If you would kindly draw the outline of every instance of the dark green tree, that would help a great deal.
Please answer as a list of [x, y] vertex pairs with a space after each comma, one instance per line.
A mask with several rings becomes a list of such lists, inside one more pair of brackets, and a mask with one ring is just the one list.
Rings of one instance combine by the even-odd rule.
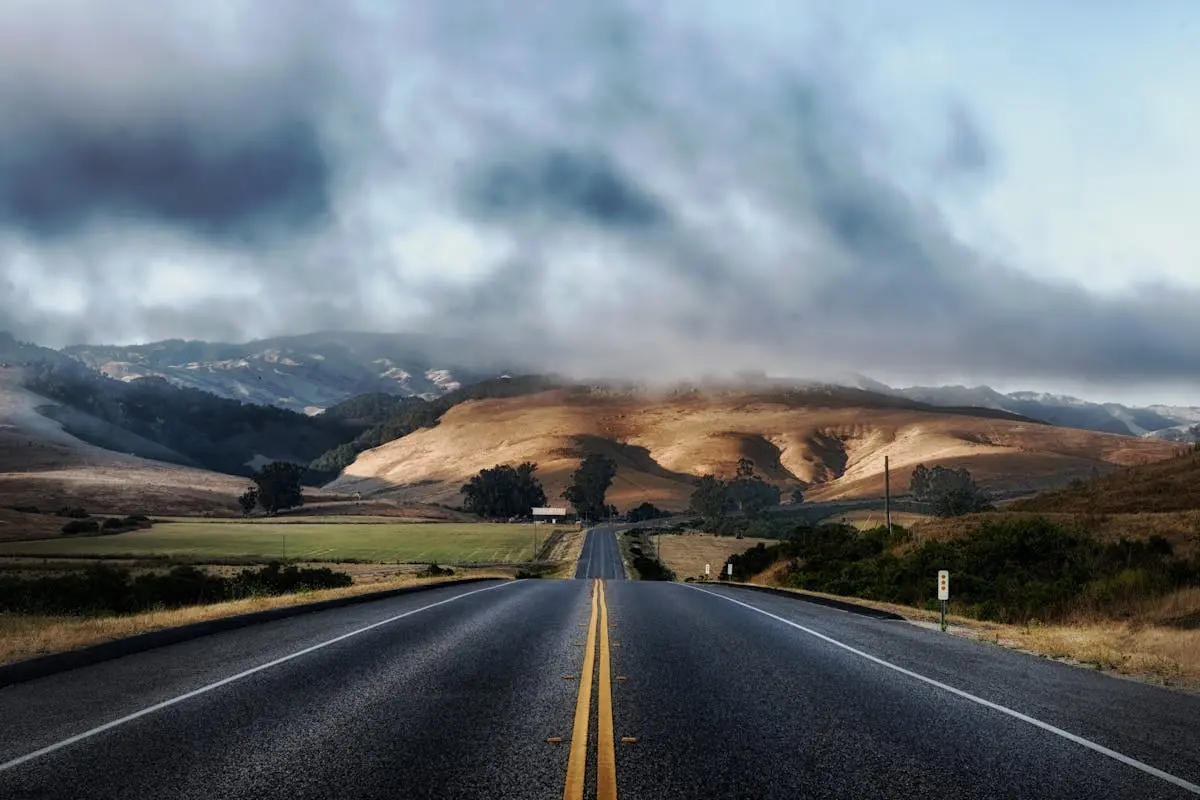
[[616, 463], [612, 458], [598, 454], [589, 454], [572, 474], [567, 488], [561, 496], [573, 506], [580, 517], [591, 519], [603, 519], [609, 516], [610, 508], [605, 502], [606, 494], [616, 474]]
[[467, 511], [481, 516], [506, 518], [529, 515], [532, 508], [546, 505], [546, 497], [543, 487], [535, 475], [537, 468], [536, 462], [524, 462], [515, 468], [509, 465], [497, 465], [490, 469], [482, 470], [459, 489], [465, 498], [464, 507]]
[[243, 494], [238, 497], [238, 502], [243, 514], [250, 514], [258, 504], [259, 496], [259, 491], [256, 485], [248, 488]]
[[714, 525], [724, 518], [726, 513], [732, 508], [727, 484], [712, 475], [705, 475], [695, 481], [695, 488], [690, 499], [690, 508], [703, 516], [706, 525]]
[[301, 481], [305, 471], [305, 467], [289, 462], [277, 461], [268, 464], [251, 476], [256, 486], [259, 505], [271, 515], [275, 514], [279, 511], [301, 506], [303, 501]]
[[670, 512], [660, 509], [648, 502], [644, 502], [627, 512], [627, 517], [629, 522], [640, 522], [663, 518], [671, 515]]
[[915, 500], [927, 505], [935, 516], [952, 517], [988, 510], [993, 507], [989, 495], [977, 485], [969, 472], [964, 468], [954, 469], [938, 466], [930, 469], [921, 464], [914, 469], [910, 484], [910, 490]]
[[727, 489], [728, 495], [735, 507], [751, 519], [760, 519], [765, 513], [767, 508], [779, 504], [781, 495], [780, 489], [763, 481], [761, 477], [755, 474], [753, 461], [742, 457], [738, 462], [734, 479], [728, 483]]

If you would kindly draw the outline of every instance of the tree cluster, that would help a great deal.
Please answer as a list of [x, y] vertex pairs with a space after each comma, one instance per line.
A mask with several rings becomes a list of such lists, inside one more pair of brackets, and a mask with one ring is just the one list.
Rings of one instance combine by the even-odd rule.
[[526, 461], [515, 468], [509, 465], [497, 465], [490, 469], [482, 470], [461, 487], [460, 492], [465, 498], [464, 507], [467, 511], [484, 517], [497, 518], [525, 517], [530, 514], [532, 508], [546, 506], [546, 497], [543, 487], [535, 474], [538, 464]]
[[931, 469], [922, 464], [914, 468], [909, 489], [916, 501], [927, 504], [934, 515], [941, 517], [953, 517], [992, 509], [990, 496], [976, 484], [971, 475], [965, 468], [953, 469], [937, 466]]
[[[781, 492], [779, 488], [767, 483], [755, 473], [754, 462], [743, 457], [738, 463], [734, 479], [723, 480], [711, 475], [706, 475], [696, 480], [690, 504], [691, 509], [701, 514], [708, 525], [716, 524], [729, 513], [740, 512], [748, 519], [758, 519], [764, 516], [768, 509], [780, 504]], [[792, 501], [797, 502], [795, 492]]]
[[575, 509], [580, 518], [599, 520], [615, 515], [615, 509], [606, 503], [606, 494], [616, 474], [616, 463], [612, 458], [598, 454], [589, 454], [571, 475], [569, 485], [562, 495]]
[[648, 502], [644, 502], [629, 511], [626, 516], [629, 522], [641, 522], [664, 518], [671, 516], [671, 512], [659, 508]]

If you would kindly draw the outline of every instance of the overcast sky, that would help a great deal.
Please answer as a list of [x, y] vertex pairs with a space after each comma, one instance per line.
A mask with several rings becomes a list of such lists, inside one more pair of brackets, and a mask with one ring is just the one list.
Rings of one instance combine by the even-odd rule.
[[1200, 4], [1192, 2], [907, 2], [482, 0], [102, 2], [4, 0], [0, 19], [0, 327], [43, 344], [145, 341], [173, 337], [233, 340], [330, 328], [468, 333], [497, 355], [536, 353], [552, 368], [579, 373], [682, 376], [750, 369], [797, 376], [859, 371], [896, 383], [962, 381], [1075, 392], [1103, 398], [1200, 402], [1200, 105]]

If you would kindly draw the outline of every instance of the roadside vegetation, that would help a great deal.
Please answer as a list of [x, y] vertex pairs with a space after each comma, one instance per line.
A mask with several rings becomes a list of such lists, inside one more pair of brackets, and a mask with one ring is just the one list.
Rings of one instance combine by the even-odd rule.
[[360, 582], [357, 575], [353, 585], [340, 588], [307, 590], [288, 594], [255, 594], [239, 599], [208, 604], [156, 609], [132, 614], [61, 615], [0, 613], [0, 664], [48, 654], [72, 650], [124, 637], [213, 619], [418, 585], [439, 583], [466, 577], [509, 579], [513, 571], [501, 569], [455, 570], [453, 577], [445, 575], [422, 577], [420, 572], [400, 572], [392, 569], [383, 577], [372, 575]]
[[230, 577], [216, 575], [192, 566], [177, 566], [162, 574], [148, 573], [134, 577], [129, 570], [102, 564], [93, 565], [77, 572], [28, 578], [19, 574], [0, 574], [0, 613], [48, 615], [78, 615], [123, 614], [222, 602], [256, 596], [266, 596], [351, 586], [351, 575], [325, 568], [302, 568], [274, 563], [257, 569], [246, 569]]
[[1178, 556], [1164, 537], [1107, 542], [1040, 517], [1013, 519], [1003, 517], [982, 522], [957, 540], [914, 543], [910, 531], [895, 526], [890, 536], [884, 527], [861, 533], [849, 525], [829, 524], [797, 529], [789, 540], [768, 548], [760, 545], [730, 559], [734, 580], [747, 580], [782, 562], [775, 575], [779, 585], [935, 609], [937, 602], [933, 576], [943, 568], [952, 572], [952, 606], [957, 613], [970, 618], [1015, 623], [1069, 619], [1074, 613], [1117, 613], [1135, 599], [1160, 597], [1200, 585], [1200, 559]]
[[[1200, 450], [1192, 446], [1166, 461], [1132, 467], [1007, 506], [1004, 510], [921, 522], [910, 528], [897, 526], [859, 531], [842, 524], [803, 525], [792, 522], [788, 536], [778, 535], [790, 522], [774, 518], [771, 531], [778, 544], [760, 543], [729, 560], [735, 569], [733, 579], [852, 599], [928, 622], [936, 617], [935, 575], [940, 568], [951, 571], [950, 627], [963, 635], [1111, 670], [1200, 687], [1200, 479]], [[740, 520], [733, 526], [745, 532], [762, 523]]]
[[656, 543], [647, 530], [640, 528], [634, 528], [620, 534], [621, 549], [626, 553], [628, 562], [634, 573], [631, 577], [639, 580], [672, 581], [676, 578], [675, 573], [660, 560]]

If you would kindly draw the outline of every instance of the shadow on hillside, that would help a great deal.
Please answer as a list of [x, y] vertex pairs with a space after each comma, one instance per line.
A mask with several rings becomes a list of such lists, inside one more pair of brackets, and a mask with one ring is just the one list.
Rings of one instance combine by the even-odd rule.
[[651, 476], [679, 483], [690, 487], [696, 479], [690, 474], [668, 470], [654, 459], [647, 448], [618, 442], [593, 435], [580, 435], [573, 437], [577, 447], [559, 451], [561, 455], [568, 457], [582, 458], [592, 453], [610, 456], [616, 460], [619, 469], [626, 467]]

